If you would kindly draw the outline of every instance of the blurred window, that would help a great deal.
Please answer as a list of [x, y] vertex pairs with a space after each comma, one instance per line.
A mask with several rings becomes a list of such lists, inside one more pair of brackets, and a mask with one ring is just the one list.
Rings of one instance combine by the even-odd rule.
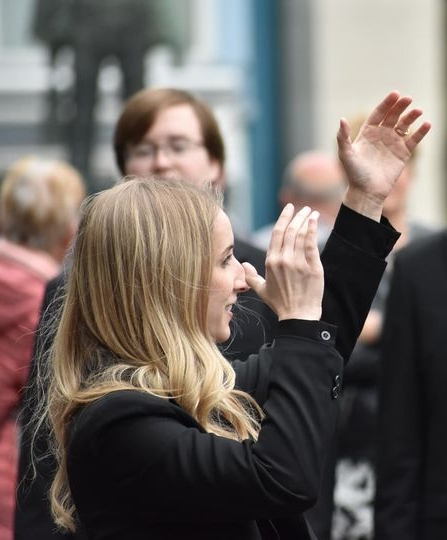
[[33, 37], [30, 30], [31, 26], [31, 21], [35, 5], [35, 0], [0, 0], [0, 49], [23, 48], [34, 47], [38, 44]]

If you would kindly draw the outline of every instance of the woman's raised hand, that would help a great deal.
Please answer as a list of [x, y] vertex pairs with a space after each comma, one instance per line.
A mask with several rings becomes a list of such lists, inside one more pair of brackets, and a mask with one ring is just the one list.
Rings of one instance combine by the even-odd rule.
[[432, 125], [428, 122], [424, 122], [418, 128], [413, 128], [414, 122], [421, 116], [423, 111], [418, 108], [408, 109], [413, 99], [409, 96], [402, 96], [395, 91], [389, 94], [382, 101], [370, 114], [362, 126], [358, 135], [353, 142], [350, 138], [350, 128], [346, 119], [341, 119], [337, 139], [339, 151], [339, 156], [347, 175], [349, 187], [345, 196], [344, 203], [351, 208], [373, 219], [379, 220], [381, 213], [383, 202], [393, 187], [403, 168], [416, 147], [429, 131]]
[[266, 277], [259, 276], [253, 266], [248, 263], [243, 263], [246, 275], [246, 282], [278, 315], [279, 320], [295, 318], [296, 319], [319, 320], [321, 316], [324, 281], [323, 268], [321, 263], [317, 245], [317, 225], [318, 213], [313, 211], [308, 207], [304, 207], [295, 215], [295, 210], [293, 204], [287, 204], [278, 219], [273, 230], [266, 260]]

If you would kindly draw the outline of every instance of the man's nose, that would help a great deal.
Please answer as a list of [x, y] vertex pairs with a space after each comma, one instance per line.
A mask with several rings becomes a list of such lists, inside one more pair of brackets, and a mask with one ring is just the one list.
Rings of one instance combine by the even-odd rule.
[[163, 147], [157, 147], [153, 158], [153, 163], [154, 169], [158, 170], [159, 169], [165, 169], [171, 166], [172, 162], [172, 160], [168, 153]]

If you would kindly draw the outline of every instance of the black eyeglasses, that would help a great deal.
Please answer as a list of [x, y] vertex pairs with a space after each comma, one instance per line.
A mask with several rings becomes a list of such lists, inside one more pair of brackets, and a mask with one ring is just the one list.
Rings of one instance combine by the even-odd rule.
[[172, 159], [179, 159], [193, 150], [204, 146], [203, 141], [195, 141], [185, 138], [171, 138], [157, 143], [153, 142], [142, 142], [130, 148], [127, 152], [127, 159], [132, 160], [137, 160], [144, 159], [151, 160], [155, 158], [158, 152], [162, 151], [164, 155]]

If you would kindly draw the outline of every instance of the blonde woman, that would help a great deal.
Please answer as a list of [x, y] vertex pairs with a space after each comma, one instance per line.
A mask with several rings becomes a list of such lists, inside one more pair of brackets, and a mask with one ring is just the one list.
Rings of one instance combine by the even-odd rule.
[[[322, 318], [323, 268], [317, 251], [317, 215], [306, 207], [296, 214], [292, 204], [285, 207], [274, 228], [266, 262], [265, 279], [249, 263], [240, 264], [233, 255], [234, 236], [227, 216], [208, 192], [181, 180], [131, 179], [92, 198], [84, 208], [74, 252], [62, 314], [48, 364], [51, 368], [47, 413], [53, 426], [58, 467], [51, 491], [51, 506], [56, 523], [67, 531], [82, 530], [87, 538], [224, 539], [313, 538], [303, 514], [316, 501], [326, 448], [334, 430], [343, 365], [362, 326], [385, 265], [384, 259], [399, 235], [380, 219], [383, 202], [404, 164], [431, 126], [425, 122], [409, 136], [401, 134], [422, 114], [419, 109], [406, 110], [412, 100], [393, 91], [373, 110], [356, 142], [350, 142], [348, 123], [342, 119], [338, 136], [340, 154], [351, 184], [324, 254], [326, 307]], [[279, 322], [275, 340], [244, 362], [227, 363], [216, 345], [229, 337], [233, 305], [249, 285], [277, 313]], [[336, 316], [342, 338], [338, 340], [335, 326], [323, 320]]]

